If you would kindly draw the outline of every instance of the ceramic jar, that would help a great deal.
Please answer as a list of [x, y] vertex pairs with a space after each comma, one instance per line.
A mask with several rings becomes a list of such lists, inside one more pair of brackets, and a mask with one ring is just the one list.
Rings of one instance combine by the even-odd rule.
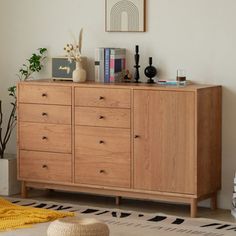
[[81, 83], [86, 81], [86, 77], [87, 75], [86, 71], [83, 67], [83, 61], [81, 60], [82, 61], [77, 61], [76, 64], [76, 68], [73, 72], [72, 78], [73, 80], [73, 82]]

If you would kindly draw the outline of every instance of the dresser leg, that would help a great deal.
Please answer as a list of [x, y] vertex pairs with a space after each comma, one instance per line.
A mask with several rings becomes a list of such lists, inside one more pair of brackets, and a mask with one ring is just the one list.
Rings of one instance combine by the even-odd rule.
[[117, 195], [115, 199], [116, 205], [120, 205], [120, 203], [121, 197], [118, 196]]
[[191, 217], [194, 218], [197, 216], [197, 199], [192, 199], [191, 202]]
[[27, 193], [27, 189], [26, 185], [24, 181], [22, 181], [21, 186], [21, 197], [23, 198], [27, 198], [28, 194]]
[[217, 208], [217, 193], [214, 193], [211, 198], [211, 208], [212, 210], [216, 210]]

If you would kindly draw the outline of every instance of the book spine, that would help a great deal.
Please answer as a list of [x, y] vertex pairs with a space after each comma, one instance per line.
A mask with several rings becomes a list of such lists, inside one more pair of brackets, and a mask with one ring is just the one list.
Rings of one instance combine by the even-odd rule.
[[105, 48], [105, 81], [103, 82], [108, 83], [110, 82], [110, 48]]
[[104, 48], [100, 48], [100, 82], [103, 83], [104, 83], [105, 76], [104, 67]]
[[98, 48], [96, 49], [95, 50], [95, 82], [100, 82], [100, 67], [99, 52], [99, 48]]
[[104, 81], [104, 49], [102, 48], [97, 48], [95, 51], [95, 81], [101, 83], [105, 82]]
[[113, 82], [120, 82], [122, 79], [123, 73], [124, 75], [125, 65], [126, 49], [123, 49], [118, 48], [114, 49], [111, 49], [110, 54], [110, 81]]
[[115, 82], [115, 60], [113, 56], [111, 54], [110, 59], [110, 82]]

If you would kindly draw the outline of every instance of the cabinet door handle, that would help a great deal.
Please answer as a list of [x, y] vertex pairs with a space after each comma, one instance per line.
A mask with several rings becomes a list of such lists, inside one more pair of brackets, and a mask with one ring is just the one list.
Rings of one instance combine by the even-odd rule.
[[134, 138], [136, 139], [140, 138], [140, 135], [135, 135]]
[[44, 113], [43, 111], [42, 116], [47, 116], [48, 115], [45, 111]]
[[43, 135], [42, 140], [47, 140], [48, 139], [45, 135], [44, 137]]
[[100, 121], [101, 120], [105, 118], [104, 116], [99, 116]]
[[47, 165], [43, 165], [43, 166], [41, 167], [45, 169], [49, 167]]
[[99, 141], [100, 144], [104, 144], [105, 142], [102, 140]]
[[100, 173], [103, 174], [105, 173], [105, 170], [100, 170]]
[[104, 96], [100, 96], [99, 99], [101, 100], [105, 100], [105, 97]]
[[47, 93], [42, 93], [42, 97], [47, 97]]

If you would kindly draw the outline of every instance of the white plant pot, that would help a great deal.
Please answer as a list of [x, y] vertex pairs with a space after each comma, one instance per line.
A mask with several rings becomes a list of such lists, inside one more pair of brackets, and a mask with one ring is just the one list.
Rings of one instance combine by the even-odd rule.
[[16, 155], [5, 155], [5, 157], [4, 159], [0, 159], [0, 195], [5, 196], [7, 196], [20, 193], [20, 183], [21, 182], [17, 181], [17, 162]]

